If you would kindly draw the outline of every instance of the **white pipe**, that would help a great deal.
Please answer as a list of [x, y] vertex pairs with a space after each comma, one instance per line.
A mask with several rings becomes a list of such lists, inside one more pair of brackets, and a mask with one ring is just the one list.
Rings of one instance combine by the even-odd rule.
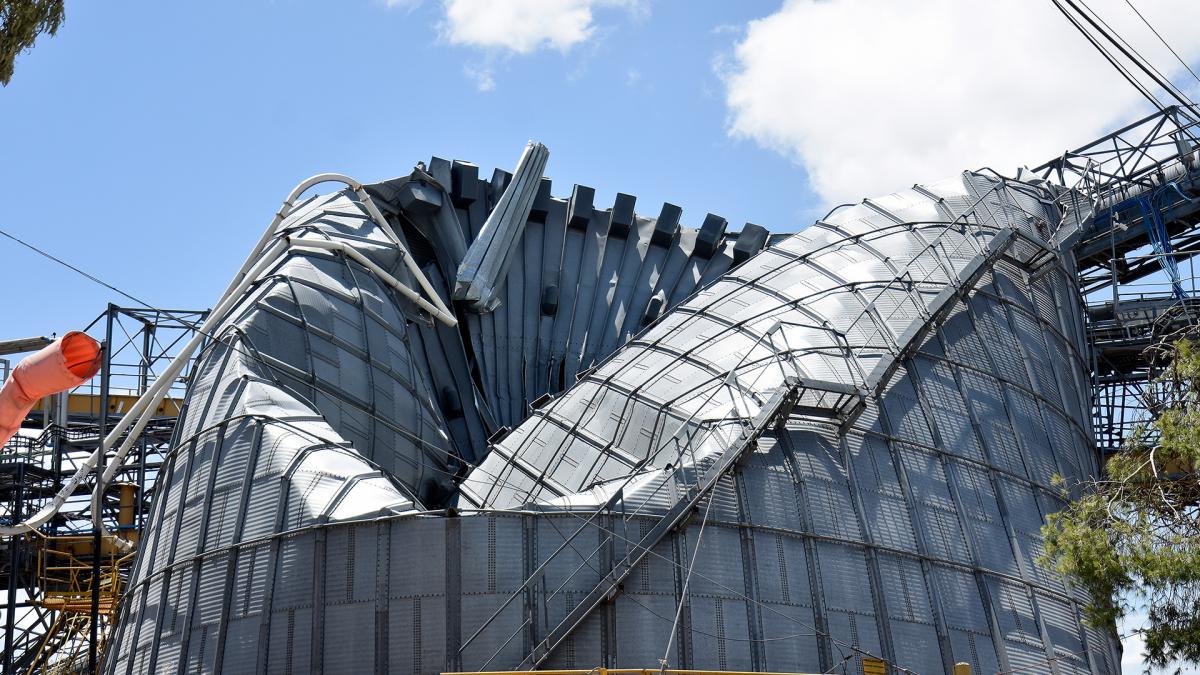
[[[417, 267], [412, 255], [409, 255], [408, 247], [403, 245], [400, 240], [392, 234], [391, 229], [371, 197], [361, 185], [353, 190], [362, 201], [372, 218], [383, 232], [400, 251], [400, 255], [409, 272], [431, 300], [434, 307], [438, 307], [436, 312], [425, 309], [435, 316], [450, 317], [453, 323], [445, 323], [451, 327], [458, 323], [454, 318], [454, 313], [447, 309], [441, 298], [433, 289], [421, 268]], [[379, 274], [387, 274], [377, 266], [372, 264], [374, 268], [379, 269]]]
[[[369, 269], [406, 297], [449, 326], [455, 326], [457, 321], [434, 291], [406, 248], [391, 231], [384, 217], [360, 183], [344, 174], [322, 173], [305, 179], [292, 190], [237, 272], [200, 328], [174, 358], [163, 373], [122, 417], [50, 502], [28, 519], [10, 526], [0, 526], [0, 536], [14, 536], [34, 531], [56, 514], [125, 430], [134, 424], [133, 429], [97, 482], [92, 498], [92, 522], [104, 535], [108, 534], [101, 517], [100, 502], [106, 483], [110, 481], [175, 379], [186, 365], [192, 353], [217, 324], [222, 321], [245, 290], [264, 269], [278, 259], [293, 240], [287, 237], [267, 246], [280, 224], [293, 210], [295, 201], [304, 191], [321, 182], [336, 181], [348, 185], [361, 200], [370, 216], [399, 251], [407, 267], [432, 302], [426, 300], [357, 251], [343, 244], [322, 240], [293, 243], [311, 248], [341, 251]], [[122, 540], [116, 539], [118, 546], [133, 548]]]
[[[361, 183], [347, 175], [336, 173], [323, 173], [309, 177], [297, 185], [284, 201], [271, 223], [261, 237], [221, 297], [226, 297], [235, 285], [244, 278], [254, 261], [266, 245], [284, 219], [291, 213], [296, 199], [306, 190], [319, 183], [333, 181], [342, 183], [350, 187], [359, 198], [369, 216], [380, 228], [383, 233], [398, 250], [406, 266], [416, 281], [428, 296], [429, 303], [438, 311], [433, 311], [423, 306], [428, 311], [444, 321], [447, 317], [453, 319], [453, 313], [448, 309], [434, 290], [425, 275], [416, 264], [407, 248], [393, 233], [385, 218]], [[406, 293], [406, 297], [416, 300]], [[447, 324], [454, 327], [455, 322]]]
[[[358, 251], [342, 242], [320, 239], [294, 239], [286, 236], [275, 242], [250, 270], [240, 274], [240, 282], [228, 291], [206, 320], [204, 326], [175, 357], [167, 369], [118, 424], [105, 440], [104, 447], [110, 447], [127, 425], [131, 416], [138, 415], [136, 422], [103, 474], [98, 480], [92, 496], [92, 523], [104, 535], [110, 535], [102, 519], [101, 499], [105, 489], [151, 418], [153, 413], [193, 351], [217, 322], [222, 321], [249, 285], [290, 247], [339, 252], [362, 265], [402, 295], [451, 328], [458, 324], [454, 316], [427, 301], [416, 292]], [[132, 550], [132, 545], [119, 538], [113, 537], [115, 545], [125, 550]]]
[[244, 274], [257, 254], [266, 244], [284, 218], [289, 215], [294, 205], [294, 201], [305, 191], [311, 187], [322, 182], [334, 181], [343, 183], [350, 187], [359, 198], [371, 219], [379, 226], [383, 233], [399, 251], [406, 266], [422, 289], [429, 297], [430, 302], [442, 316], [451, 316], [452, 312], [444, 305], [424, 274], [416, 264], [407, 248], [392, 231], [385, 218], [361, 183], [347, 175], [336, 173], [323, 173], [311, 177], [297, 185], [289, 195], [269, 227], [264, 233], [230, 285], [236, 284]]
[[342, 242], [329, 240], [296, 240], [293, 245], [298, 248], [304, 248], [317, 249], [342, 253], [365, 267], [402, 295], [413, 302], [449, 327], [456, 327], [457, 319], [452, 315], [427, 301], [417, 293], [358, 251]]
[[341, 174], [333, 173], [322, 173], [310, 177], [301, 182], [291, 191], [278, 210], [269, 226], [265, 230], [244, 262], [219, 299], [224, 299], [238, 283], [242, 280], [256, 260], [259, 254], [267, 245], [281, 223], [291, 212], [294, 207], [294, 202], [304, 192], [315, 185], [323, 182], [334, 181], [342, 182], [354, 188], [359, 183]]
[[[98, 478], [92, 497], [92, 523], [103, 535], [109, 535], [101, 517], [100, 503], [106, 484], [111, 480], [164, 397], [194, 351], [217, 325], [223, 321], [240, 299], [245, 290], [271, 265], [275, 263], [286, 251], [289, 238], [276, 241], [267, 248], [266, 252], [241, 279], [238, 284], [227, 292], [205, 321], [203, 325], [173, 359], [166, 369], [114, 427], [88, 462], [93, 468], [98, 461], [101, 449], [106, 452], [130, 424], [133, 416], [137, 414], [137, 421], [102, 476]], [[131, 549], [120, 539], [118, 546]]]

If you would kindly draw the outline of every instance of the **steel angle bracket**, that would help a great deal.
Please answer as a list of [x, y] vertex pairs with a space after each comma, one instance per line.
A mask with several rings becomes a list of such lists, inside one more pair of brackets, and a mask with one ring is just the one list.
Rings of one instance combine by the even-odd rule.
[[[781, 417], [780, 424], [791, 414], [837, 422], [841, 426], [845, 425], [847, 419], [852, 419], [864, 407], [868, 392], [863, 386], [830, 381], [809, 379], [797, 379], [800, 385], [794, 402], [786, 415]], [[812, 405], [803, 403], [805, 395], [810, 392], [821, 392], [835, 397], [832, 402]]]

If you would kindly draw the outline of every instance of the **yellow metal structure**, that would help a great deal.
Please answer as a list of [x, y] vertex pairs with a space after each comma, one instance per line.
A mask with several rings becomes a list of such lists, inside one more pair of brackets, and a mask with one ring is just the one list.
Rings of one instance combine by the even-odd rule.
[[888, 671], [885, 662], [880, 659], [865, 657], [862, 660], [863, 675], [888, 675]]
[[[97, 394], [72, 393], [68, 395], [67, 410], [68, 414], [80, 416], [89, 415], [94, 416], [98, 415], [101, 402], [101, 397]], [[108, 410], [110, 414], [121, 414], [128, 411], [139, 398], [137, 394], [122, 394], [110, 393], [108, 403]], [[182, 400], [178, 398], [164, 398], [159, 404], [156, 410], [156, 416], [163, 417], [178, 417], [182, 404]], [[49, 399], [42, 399], [32, 410], [45, 412]]]
[[[36, 604], [53, 611], [55, 618], [52, 628], [46, 634], [39, 646], [37, 655], [27, 671], [29, 675], [36, 673], [51, 674], [76, 672], [81, 663], [86, 666], [92, 617], [93, 583], [93, 563], [91, 559], [94, 546], [93, 535], [49, 537], [39, 535], [38, 556], [39, 595], [32, 600]], [[107, 629], [112, 623], [133, 555], [121, 553], [117, 547], [107, 541], [100, 547], [101, 567], [97, 621], [102, 640], [100, 646], [101, 651], [107, 644]]]
[[138, 511], [138, 487], [136, 483], [118, 483], [114, 485], [117, 489], [119, 497], [118, 526], [118, 535], [125, 541], [136, 544], [140, 534], [135, 522]]

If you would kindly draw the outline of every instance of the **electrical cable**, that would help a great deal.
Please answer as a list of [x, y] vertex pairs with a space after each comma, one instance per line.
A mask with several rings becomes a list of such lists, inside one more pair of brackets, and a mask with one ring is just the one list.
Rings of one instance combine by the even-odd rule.
[[1092, 651], [1100, 651], [1095, 648], [1090, 646], [1082, 649], [1062, 654], [1057, 654], [1053, 657], [1049, 657], [1036, 661], [1035, 663], [1006, 670], [999, 671], [994, 675], [1011, 675], [1012, 673], [1025, 672], [1029, 671], [1035, 668], [1040, 668], [1046, 665], [1050, 665], [1054, 662], [1064, 660], [1069, 657], [1076, 657]]
[[106, 288], [144, 307], [162, 312], [169, 316], [178, 320], [194, 330], [198, 328], [196, 325], [174, 316], [168, 311], [158, 309], [153, 305], [114, 286], [70, 263], [0, 228], [0, 235], [5, 237], [30, 250], [50, 260], [71, 270], [93, 282]]
[[1078, 0], [1081, 6], [1103, 25], [1104, 29], [1136, 56], [1139, 63], [1157, 76], [1157, 81], [1164, 83], [1169, 87], [1169, 92], [1178, 100], [1186, 101], [1185, 105], [1193, 106], [1196, 104], [1182, 90], [1175, 86], [1168, 76], [1161, 71], [1143, 54], [1139, 51], [1089, 5], [1086, 0]]
[[1117, 61], [1081, 23], [1057, 0], [1049, 0], [1089, 43], [1118, 71], [1127, 82], [1132, 86], [1160, 112], [1166, 112], [1166, 107], [1121, 64]]
[[[695, 572], [696, 576], [740, 599], [796, 624], [818, 636], [826, 638], [832, 646], [845, 656], [844, 648], [861, 655], [880, 660], [898, 672], [917, 675], [915, 672], [865, 650], [837, 639], [833, 635], [769, 605], [700, 572]], [[652, 549], [643, 547], [642, 542], [634, 540], [600, 523], [593, 523], [592, 519], [602, 512], [602, 508], [595, 511], [586, 519], [578, 512], [568, 509], [556, 512], [583, 521], [583, 527], [591, 525], [611, 538], [644, 550], [646, 554], [682, 571], [688, 570], [683, 564]], [[564, 537], [565, 545], [575, 551], [593, 571], [599, 572], [588, 562], [591, 556], [586, 556], [579, 551], [571, 541], [571, 537]], [[507, 484], [507, 480], [480, 469], [479, 470], [500, 483]], [[562, 531], [552, 524], [556, 531], [562, 536]], [[843, 664], [851, 657], [845, 657], [842, 662]], [[545, 522], [552, 522], [552, 518]]]
[[715, 490], [709, 492], [708, 502], [703, 515], [692, 557], [689, 563], [681, 591], [676, 613], [670, 629], [663, 657], [660, 662], [659, 674], [663, 674], [667, 667], [671, 649], [686, 600], [690, 583], [700, 551], [704, 532], [712, 506], [715, 500]]
[[1126, 4], [1130, 7], [1139, 18], [1155, 35], [1189, 73], [1200, 83], [1200, 76], [1196, 72], [1165, 39], [1159, 32], [1138, 9], [1134, 5], [1131, 0], [1125, 0]]
[[[754, 643], [767, 643], [804, 637], [820, 637], [819, 633], [811, 632], [795, 633], [783, 636], [760, 638], [743, 638], [717, 635], [697, 628], [693, 625], [689, 627], [690, 632], [716, 639], [721, 639], [733, 642]], [[653, 608], [641, 602], [634, 593], [627, 593], [624, 597], [656, 617], [666, 622], [674, 622], [673, 618], [659, 613]], [[584, 563], [599, 576], [603, 576], [602, 572], [591, 563], [591, 555], [586, 555], [570, 542], [571, 549], [584, 560]], [[548, 518], [543, 521], [551, 526], [560, 537], [566, 539], [566, 535], [555, 523], [556, 518]]]
[[[1069, 5], [1103, 37], [1119, 51], [1140, 70], [1162, 89], [1182, 104], [1190, 107], [1194, 105], [1178, 93], [1169, 82], [1164, 82], [1145, 64], [1138, 59], [1107, 31], [1097, 23], [1095, 19], [1087, 12], [1085, 12], [1076, 4], [1076, 0], [1063, 0]], [[1058, 0], [1054, 0], [1057, 5]]]
[[[854, 654], [847, 655], [841, 647], [845, 646], [863, 655], [880, 660], [901, 672], [908, 673], [912, 672], [888, 661], [857, 648], [840, 642], [829, 633], [821, 631], [814, 626], [807, 624], [799, 619], [783, 613], [750, 596], [722, 584], [706, 576], [702, 573], [698, 573], [699, 577], [727, 591], [735, 597], [768, 610], [803, 627], [807, 632], [769, 638], [737, 638], [715, 635], [691, 626], [690, 632], [725, 640], [750, 643], [765, 643], [806, 636], [827, 638], [843, 658], [839, 664], [835, 664], [828, 672], [849, 660]], [[548, 518], [542, 521], [548, 523], [593, 572], [602, 578], [605, 574], [590, 563], [591, 555], [586, 555], [578, 549], [554, 522], [555, 518]], [[622, 596], [659, 618], [673, 623], [673, 632], [675, 619], [663, 616], [636, 599], [636, 595], [630, 593]], [[597, 529], [615, 539], [619, 539], [636, 547], [641, 547], [641, 542], [637, 542], [601, 525], [596, 525]], [[647, 554], [658, 558], [681, 571], [685, 569], [683, 564], [647, 548]], [[560, 512], [582, 520], [581, 515], [569, 510]]]

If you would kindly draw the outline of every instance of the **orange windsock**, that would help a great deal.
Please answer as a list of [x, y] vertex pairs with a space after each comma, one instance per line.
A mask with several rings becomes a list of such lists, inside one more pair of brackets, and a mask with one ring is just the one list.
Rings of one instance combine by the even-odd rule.
[[0, 391], [0, 446], [4, 445], [18, 430], [22, 422], [39, 399], [80, 385], [96, 374], [101, 364], [101, 348], [98, 342], [86, 334], [72, 330], [53, 343], [22, 360], [13, 370], [10, 377]]

